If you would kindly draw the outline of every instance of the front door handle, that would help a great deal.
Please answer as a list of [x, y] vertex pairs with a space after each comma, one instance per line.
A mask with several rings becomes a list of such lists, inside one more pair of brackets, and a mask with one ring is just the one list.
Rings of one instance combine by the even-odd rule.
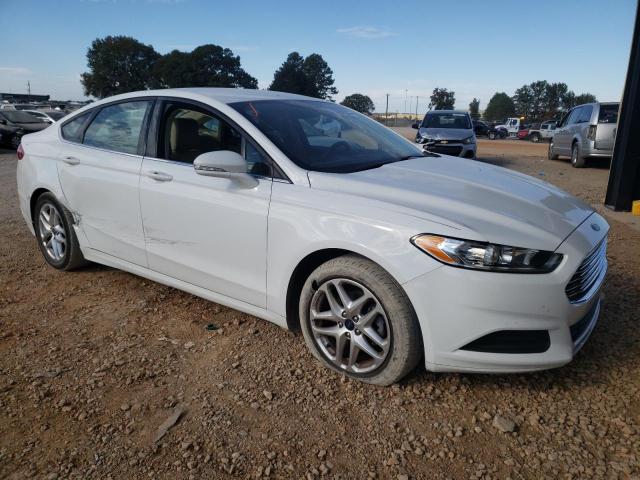
[[64, 157], [63, 158], [63, 162], [69, 165], [77, 165], [81, 162], [80, 161], [78, 158], [71, 156], [66, 156]]
[[173, 179], [172, 175], [163, 172], [157, 171], [148, 171], [147, 173], [146, 171], [146, 176], [157, 181], [163, 182], [167, 182], [172, 180]]

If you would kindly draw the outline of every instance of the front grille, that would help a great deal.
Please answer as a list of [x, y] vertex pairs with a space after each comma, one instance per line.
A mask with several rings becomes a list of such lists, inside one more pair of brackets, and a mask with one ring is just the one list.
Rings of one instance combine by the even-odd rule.
[[607, 261], [606, 257], [607, 239], [605, 237], [600, 244], [593, 249], [585, 258], [567, 285], [565, 290], [568, 298], [571, 303], [582, 303], [590, 299], [601, 284], [607, 269]]
[[437, 144], [435, 145], [430, 145], [426, 150], [436, 153], [440, 153], [446, 155], [459, 156], [462, 150], [462, 146], [457, 146], [441, 145]]

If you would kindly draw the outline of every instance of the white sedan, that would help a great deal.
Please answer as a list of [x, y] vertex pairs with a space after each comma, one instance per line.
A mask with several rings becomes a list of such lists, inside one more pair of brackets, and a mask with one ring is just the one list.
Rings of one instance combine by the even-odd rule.
[[309, 349], [324, 364], [349, 376], [382, 386], [398, 381], [422, 360], [431, 371], [515, 372], [544, 369], [567, 364], [592, 332], [600, 311], [600, 291], [607, 267], [606, 242], [609, 224], [589, 206], [549, 184], [509, 170], [477, 162], [421, 152], [415, 145], [369, 118], [332, 102], [269, 91], [206, 88], [148, 91], [125, 94], [93, 103], [46, 130], [22, 137], [17, 172], [20, 208], [48, 264], [66, 271], [91, 261], [115, 267], [214, 301], [292, 329], [301, 329]]

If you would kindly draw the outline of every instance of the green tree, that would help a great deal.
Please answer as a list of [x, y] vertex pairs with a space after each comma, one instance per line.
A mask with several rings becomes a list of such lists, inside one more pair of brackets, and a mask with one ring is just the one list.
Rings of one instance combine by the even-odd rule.
[[375, 107], [374, 103], [369, 96], [357, 93], [354, 93], [344, 98], [340, 105], [342, 105], [364, 114], [371, 115]]
[[314, 53], [304, 58], [297, 52], [291, 52], [281, 66], [274, 74], [274, 78], [268, 90], [272, 90], [293, 93], [324, 99], [331, 99], [333, 95], [338, 93], [337, 89], [333, 86], [335, 81], [333, 77], [333, 72], [321, 55]]
[[475, 98], [470, 102], [469, 107], [469, 112], [473, 120], [478, 120], [480, 117], [479, 106], [480, 108], [480, 100]]
[[597, 101], [595, 95], [588, 93], [581, 93], [575, 97], [575, 105], [585, 104], [586, 103], [593, 103]]
[[191, 52], [182, 52], [175, 50], [165, 55], [157, 61], [154, 70], [155, 85], [166, 88], [191, 87], [223, 87], [256, 89], [258, 85], [257, 80], [246, 72], [241, 66], [240, 57], [233, 54], [231, 50], [217, 45], [210, 44], [197, 47]]
[[527, 120], [534, 121], [539, 121], [544, 114], [547, 98], [547, 92], [549, 84], [546, 80], [532, 82], [530, 85], [524, 85], [515, 91], [513, 98], [516, 114], [520, 116], [524, 116]]
[[444, 110], [453, 110], [455, 103], [455, 92], [452, 91], [450, 92], [445, 88], [436, 87], [430, 97], [429, 109]]
[[552, 119], [556, 117], [563, 107], [563, 100], [569, 91], [566, 83], [549, 83], [547, 86], [544, 99], [544, 120]]
[[501, 121], [507, 118], [515, 115], [515, 108], [513, 100], [504, 92], [496, 92], [489, 101], [483, 115], [487, 121]]
[[102, 39], [98, 38], [94, 40], [87, 52], [87, 60], [89, 71], [81, 74], [81, 81], [86, 95], [102, 98], [112, 95], [151, 88], [153, 84], [152, 70], [160, 55], [154, 50], [152, 46], [143, 44], [132, 37], [124, 36], [108, 36]]

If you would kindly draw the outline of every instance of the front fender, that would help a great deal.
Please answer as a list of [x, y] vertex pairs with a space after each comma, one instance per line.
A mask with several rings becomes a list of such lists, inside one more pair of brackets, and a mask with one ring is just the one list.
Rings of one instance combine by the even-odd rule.
[[267, 276], [267, 308], [279, 315], [286, 316], [286, 294], [290, 279], [297, 265], [310, 254], [324, 249], [341, 249], [361, 255], [380, 265], [400, 284], [404, 283], [439, 267], [439, 263], [420, 251], [410, 243], [410, 238], [417, 233], [429, 231], [428, 222], [423, 219], [406, 219], [404, 215], [388, 212], [370, 212], [369, 217], [363, 210], [359, 216], [352, 211], [337, 212], [317, 207], [315, 204], [321, 196], [310, 188], [276, 182], [273, 187], [272, 200], [269, 214]]

